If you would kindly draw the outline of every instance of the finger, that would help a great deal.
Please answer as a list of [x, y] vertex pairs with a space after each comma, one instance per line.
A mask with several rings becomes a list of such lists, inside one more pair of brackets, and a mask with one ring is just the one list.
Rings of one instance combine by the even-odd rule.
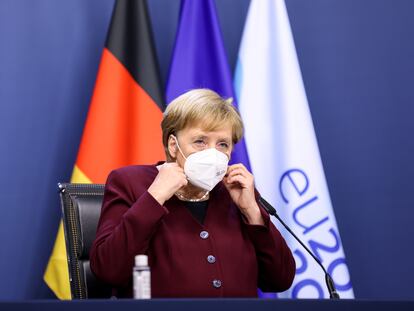
[[239, 169], [243, 170], [249, 173], [249, 172], [243, 164], [239, 163], [240, 164], [235, 164], [228, 167], [227, 174], [228, 174], [234, 170]]
[[238, 183], [243, 188], [247, 188], [249, 184], [246, 178], [240, 175], [235, 175], [237, 176], [229, 177], [227, 180], [227, 184], [232, 185], [234, 185]]
[[254, 185], [254, 178], [252, 174], [251, 174], [247, 171], [242, 170], [238, 170], [236, 169], [228, 175], [229, 182], [231, 182], [233, 181], [235, 177], [242, 178], [243, 182], [243, 184], [247, 187]]
[[182, 168], [178, 168], [173, 172], [179, 176], [179, 178], [187, 179], [187, 175], [186, 177], [184, 170]]
[[184, 176], [184, 178], [182, 180], [181, 185], [182, 187], [187, 186], [188, 182], [187, 178]]
[[233, 183], [229, 182], [226, 180], [225, 179], [224, 184], [228, 191], [233, 190], [231, 189], [239, 188], [240, 190], [241, 186], [238, 184], [240, 183]]
[[188, 181], [184, 174], [183, 176], [181, 176], [176, 180], [174, 182], [176, 189], [177, 190], [181, 189], [183, 187], [187, 186], [188, 182]]
[[170, 171], [175, 169], [179, 167], [175, 162], [168, 162], [170, 163], [165, 163], [160, 167], [160, 171]]
[[239, 174], [244, 176], [248, 176], [248, 172], [244, 170], [241, 168], [236, 168], [232, 170], [228, 173], [228, 176], [235, 175]]
[[245, 168], [244, 164], [240, 163], [238, 163], [236, 164], [231, 165], [228, 167], [233, 168]]
[[242, 176], [248, 180], [248, 181], [252, 181], [253, 180], [253, 176], [249, 173], [248, 172], [241, 169], [236, 169], [234, 170], [228, 174], [228, 178], [229, 176], [230, 178], [236, 176]]
[[174, 167], [178, 166], [178, 163], [174, 162], [166, 162], [165, 161], [164, 166], [169, 167]]
[[176, 167], [174, 168], [176, 172], [178, 172], [184, 174], [184, 169], [178, 166], [179, 167]]

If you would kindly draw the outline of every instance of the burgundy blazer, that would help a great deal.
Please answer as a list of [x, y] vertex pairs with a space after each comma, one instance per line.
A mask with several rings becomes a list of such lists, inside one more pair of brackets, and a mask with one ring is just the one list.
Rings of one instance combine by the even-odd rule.
[[220, 183], [211, 191], [204, 225], [198, 222], [179, 199], [174, 196], [161, 206], [147, 191], [158, 172], [156, 166], [129, 166], [111, 172], [106, 183], [103, 205], [96, 236], [90, 255], [91, 269], [98, 278], [114, 287], [114, 294], [119, 297], [132, 297], [132, 271], [135, 254], [148, 254], [151, 271], [152, 297], [257, 297], [257, 288], [267, 291], [283, 291], [289, 288], [295, 275], [295, 262], [290, 250], [279, 232], [269, 220], [268, 214], [262, 210], [265, 226], [247, 224], [236, 206], [232, 201], [224, 185]]

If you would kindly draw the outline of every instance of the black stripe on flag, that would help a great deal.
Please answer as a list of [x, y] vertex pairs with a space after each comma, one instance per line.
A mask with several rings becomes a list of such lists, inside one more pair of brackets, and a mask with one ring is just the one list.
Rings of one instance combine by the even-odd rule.
[[159, 70], [148, 12], [147, 4], [145, 0], [117, 0], [112, 17], [107, 39], [106, 46], [111, 52], [126, 68], [137, 82], [147, 93], [160, 108], [161, 112], [166, 108], [159, 75]]

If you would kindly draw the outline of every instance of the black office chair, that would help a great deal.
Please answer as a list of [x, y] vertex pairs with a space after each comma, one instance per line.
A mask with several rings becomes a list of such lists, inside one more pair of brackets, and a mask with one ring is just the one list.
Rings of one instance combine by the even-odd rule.
[[89, 253], [96, 234], [96, 230], [100, 214], [104, 190], [104, 185], [100, 184], [86, 184], [62, 183], [58, 184], [60, 194], [62, 211], [69, 271], [69, 276], [72, 299], [105, 298], [111, 297], [111, 288], [107, 285], [97, 280], [91, 271], [89, 264]]

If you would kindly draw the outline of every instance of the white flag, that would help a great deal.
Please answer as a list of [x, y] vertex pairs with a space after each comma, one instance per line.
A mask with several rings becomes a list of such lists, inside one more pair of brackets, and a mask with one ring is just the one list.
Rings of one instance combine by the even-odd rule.
[[[303, 83], [285, 4], [283, 0], [252, 0], [250, 5], [242, 39], [236, 71], [235, 86], [240, 112], [245, 124], [245, 138], [252, 169], [257, 187], [262, 196], [275, 206], [279, 214], [305, 244], [309, 246], [332, 276], [338, 292], [342, 298], [353, 298], [354, 296], [348, 269], [325, 178], [317, 142]], [[329, 298], [323, 272], [316, 263], [286, 231], [281, 230], [295, 257], [297, 268], [294, 283], [289, 290], [279, 295], [279, 297], [306, 298]], [[283, 227], [272, 217], [278, 228]]]

